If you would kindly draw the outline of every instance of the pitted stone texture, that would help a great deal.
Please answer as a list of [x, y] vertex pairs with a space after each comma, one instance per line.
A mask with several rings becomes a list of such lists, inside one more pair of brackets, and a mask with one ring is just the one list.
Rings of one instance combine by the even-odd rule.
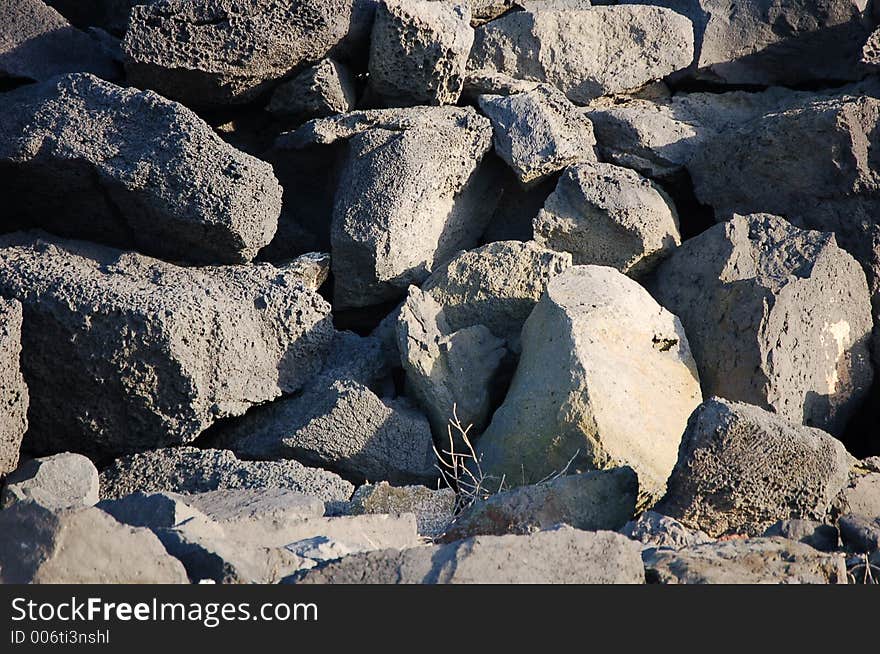
[[44, 240], [45, 235], [31, 232], [0, 237], [0, 294], [18, 299], [24, 306], [23, 370], [30, 389], [32, 405], [28, 444], [37, 453], [69, 450], [106, 456], [192, 441], [218, 419], [242, 414], [251, 406], [300, 389], [319, 371], [333, 334], [327, 302], [305, 286], [294, 265], [290, 268], [267, 265], [183, 268], [135, 254], [76, 241]]
[[195, 113], [154, 93], [119, 87], [90, 75], [72, 74], [0, 95], [0, 187], [6, 198], [6, 209], [0, 227], [5, 231], [39, 226], [65, 237], [88, 239], [168, 259], [193, 263], [240, 263], [252, 260], [274, 235], [281, 207], [281, 188], [268, 164], [226, 145]]
[[28, 426], [27, 413], [29, 402], [29, 394], [21, 369], [22, 306], [19, 302], [0, 298], [0, 416], [0, 479], [18, 466], [21, 442]]
[[377, 484], [362, 486], [356, 490], [349, 504], [344, 508], [345, 512], [353, 515], [368, 514], [395, 514], [412, 513], [415, 517], [419, 534], [432, 538], [441, 535], [452, 521], [456, 503], [456, 494], [452, 489], [444, 488], [433, 490], [424, 486], [414, 486], [394, 487], [384, 481]]
[[868, 347], [871, 330], [870, 300], [864, 274], [854, 259], [838, 247], [832, 234], [800, 230], [779, 217], [757, 213], [717, 225], [682, 245], [658, 268], [652, 290], [659, 301], [681, 318], [696, 359], [705, 396], [714, 395], [771, 409], [793, 422], [819, 427], [837, 435], [842, 434], [848, 420], [869, 391], [873, 377]]
[[357, 100], [353, 76], [345, 65], [332, 59], [324, 59], [315, 65], [306, 69], [290, 80], [280, 84], [271, 97], [267, 110], [278, 118], [285, 119], [305, 120], [349, 112], [353, 110]]

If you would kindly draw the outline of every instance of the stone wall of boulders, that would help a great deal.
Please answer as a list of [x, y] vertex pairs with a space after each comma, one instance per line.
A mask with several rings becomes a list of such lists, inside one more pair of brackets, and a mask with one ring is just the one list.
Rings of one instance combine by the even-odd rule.
[[870, 0], [130, 0], [0, 0], [0, 582], [313, 583], [843, 583], [880, 581], [880, 321], [880, 4]]

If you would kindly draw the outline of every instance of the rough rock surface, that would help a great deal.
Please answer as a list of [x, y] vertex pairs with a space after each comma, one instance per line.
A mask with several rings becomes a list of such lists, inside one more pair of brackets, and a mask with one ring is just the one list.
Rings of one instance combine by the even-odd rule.
[[484, 325], [497, 337], [505, 340], [509, 349], [516, 352], [520, 350], [520, 334], [523, 325], [552, 278], [571, 266], [571, 255], [560, 253], [538, 246], [534, 242], [498, 241], [458, 254], [447, 263], [432, 273], [422, 286], [423, 291], [442, 306], [444, 318], [453, 332], [477, 325]]
[[841, 516], [838, 523], [842, 540], [849, 550], [859, 553], [872, 553], [880, 550], [880, 517], [868, 517], [851, 514]]
[[682, 245], [658, 268], [652, 292], [662, 304], [681, 318], [696, 360], [705, 396], [714, 395], [771, 409], [795, 423], [810, 424], [840, 436], [849, 418], [869, 391], [873, 377], [868, 346], [871, 330], [870, 301], [862, 270], [848, 254], [837, 247], [833, 234], [799, 230], [777, 216], [759, 214], [735, 217], [729, 222], [717, 225]]
[[378, 4], [372, 32], [369, 59], [369, 91], [386, 106], [436, 105], [456, 103], [462, 90], [464, 74], [475, 34], [470, 25], [471, 13], [468, 2], [457, 3], [428, 0], [384, 0]]
[[763, 536], [768, 537], [776, 536], [804, 543], [820, 551], [833, 551], [838, 548], [839, 532], [837, 528], [832, 525], [820, 523], [812, 520], [794, 519], [785, 519], [773, 524], [764, 532]]
[[149, 493], [167, 491], [181, 493], [200, 493], [223, 489], [251, 489], [284, 488], [320, 498], [325, 501], [348, 500], [355, 487], [333, 473], [304, 466], [295, 461], [243, 461], [236, 459], [231, 452], [223, 450], [201, 450], [190, 447], [161, 449], [119, 458], [101, 472], [101, 497], [109, 499], [120, 498], [138, 491]]
[[325, 59], [301, 72], [292, 79], [281, 84], [276, 88], [267, 107], [268, 112], [282, 119], [289, 118], [301, 121], [349, 112], [354, 108], [357, 99], [353, 76], [345, 65], [332, 59]]
[[689, 19], [671, 10], [645, 6], [613, 6], [584, 9], [554, 9], [510, 13], [477, 29], [469, 69], [503, 73], [518, 78], [550, 83], [560, 89], [574, 102], [583, 104], [599, 96], [635, 89], [691, 64], [693, 49], [693, 29]]
[[85, 33], [71, 26], [63, 16], [40, 0], [10, 0], [0, 4], [0, 79], [7, 77], [43, 80], [62, 74], [76, 72], [88, 72], [107, 79], [115, 79], [118, 75], [117, 69], [108, 53], [103, 50], [98, 42]]
[[606, 583], [639, 584], [644, 582], [644, 573], [637, 545], [620, 535], [609, 532], [586, 532], [565, 527], [526, 535], [481, 536], [445, 545], [412, 548], [401, 551], [381, 551], [349, 556], [307, 572], [292, 579], [294, 583], [321, 584], [359, 583], [390, 584], [547, 583]]
[[870, 32], [872, 23], [869, 17], [867, 0], [809, 0], [801, 2], [786, 0], [748, 0], [744, 2], [728, 0], [622, 0], [622, 4], [651, 4], [672, 9], [690, 18], [694, 22], [695, 38], [694, 75], [702, 80], [741, 85], [798, 85], [820, 80], [838, 81], [858, 79], [866, 73], [858, 64], [861, 46]]
[[563, 476], [534, 486], [523, 486], [495, 494], [464, 509], [444, 535], [443, 540], [449, 542], [479, 535], [527, 534], [563, 523], [585, 531], [618, 530], [633, 516], [638, 496], [638, 477], [629, 467]]
[[0, 417], [0, 479], [17, 467], [21, 443], [28, 426], [27, 413], [29, 402], [29, 394], [21, 369], [22, 305], [18, 302], [0, 298]]
[[642, 287], [612, 268], [593, 266], [574, 266], [551, 280], [544, 295], [523, 327], [523, 353], [509, 392], [476, 446], [486, 473], [499, 478], [504, 474], [510, 484], [533, 483], [571, 464], [570, 470], [605, 469], [629, 464], [637, 472], [643, 501], [649, 501], [663, 493], [667, 476], [675, 464], [680, 441], [689, 415], [701, 400], [698, 376], [685, 333], [678, 319], [655, 302]]
[[162, 0], [134, 7], [122, 46], [128, 78], [133, 84], [155, 90], [167, 97], [195, 106], [219, 106], [250, 101], [287, 74], [306, 64], [317, 62], [346, 40], [361, 39], [371, 20], [372, 3], [344, 0]]
[[641, 543], [643, 549], [661, 548], [676, 550], [714, 541], [711, 537], [699, 530], [690, 529], [675, 519], [654, 511], [646, 511], [635, 520], [629, 522], [619, 531], [628, 537]]
[[347, 138], [348, 153], [340, 175], [332, 216], [331, 243], [335, 309], [367, 306], [400, 298], [410, 284], [422, 283], [433, 269], [450, 259], [458, 250], [474, 246], [490, 217], [492, 205], [486, 202], [486, 182], [478, 173], [478, 165], [491, 146], [491, 123], [472, 109], [439, 106], [360, 112], [309, 123], [287, 139], [291, 145], [328, 144]]
[[33, 501], [51, 510], [93, 506], [99, 501], [99, 482], [98, 471], [89, 459], [81, 455], [67, 452], [47, 457], [29, 460], [7, 476], [0, 501], [3, 507], [8, 507], [16, 502]]
[[682, 584], [847, 584], [845, 559], [841, 553], [832, 554], [820, 552], [805, 544], [781, 538], [753, 538], [732, 540], [699, 545], [676, 551], [665, 549], [650, 550], [644, 558], [647, 583]]
[[632, 170], [605, 163], [583, 163], [566, 168], [555, 190], [533, 222], [534, 238], [538, 244], [551, 249], [571, 253], [574, 265], [593, 264], [613, 267], [631, 276], [637, 277], [651, 270], [681, 242], [678, 215], [673, 202], [661, 188]]
[[848, 481], [851, 458], [842, 443], [818, 429], [791, 424], [783, 418], [755, 406], [712, 398], [701, 405], [692, 416], [683, 437], [678, 461], [669, 478], [667, 493], [657, 510], [711, 535], [736, 534], [760, 535], [776, 521], [790, 518], [822, 520], [835, 498]]
[[409, 390], [427, 413], [435, 437], [439, 443], [447, 443], [449, 422], [456, 417], [464, 427], [472, 425], [476, 431], [482, 431], [490, 418], [490, 389], [493, 378], [506, 351], [503, 341], [494, 336], [485, 325], [475, 325], [452, 331], [439, 303], [428, 294], [412, 286], [406, 301], [400, 311], [397, 328], [397, 343]]
[[190, 441], [219, 418], [243, 414], [250, 406], [299, 389], [319, 370], [333, 332], [327, 303], [305, 285], [295, 270], [263, 264], [255, 266], [183, 268], [135, 254], [75, 241], [46, 241], [40, 234], [26, 233], [0, 237], [0, 294], [18, 299], [24, 306], [22, 366], [32, 396], [28, 445], [37, 452], [72, 450], [94, 455], [111, 455]]
[[155, 94], [117, 86], [88, 75], [74, 74], [23, 88], [0, 97], [0, 187], [7, 198], [7, 212], [0, 224], [4, 230], [40, 226], [63, 236], [93, 240], [170, 259], [199, 263], [238, 263], [251, 260], [274, 236], [281, 204], [281, 189], [269, 165], [226, 145], [194, 112]]
[[868, 472], [862, 470], [850, 475], [849, 483], [843, 492], [843, 512], [871, 516], [880, 516], [880, 470]]
[[452, 489], [444, 488], [433, 490], [423, 486], [413, 486], [395, 487], [384, 481], [376, 484], [362, 486], [356, 490], [349, 504], [343, 510], [351, 515], [372, 514], [395, 514], [412, 513], [415, 517], [419, 534], [431, 538], [441, 535], [452, 521], [456, 503], [456, 494]]
[[492, 122], [493, 126], [495, 151], [511, 168], [522, 183], [528, 185], [536, 183], [572, 164], [583, 161], [596, 161], [595, 142], [591, 121], [573, 106], [562, 93], [550, 85], [542, 84], [531, 91], [504, 96], [498, 95], [481, 95], [478, 99], [480, 109]]
[[43, 583], [85, 584], [150, 583], [186, 583], [187, 577], [180, 562], [168, 555], [159, 541], [149, 530], [122, 525], [107, 514], [95, 508], [68, 509], [54, 512], [33, 502], [21, 502], [0, 512], [0, 582], [10, 584]]

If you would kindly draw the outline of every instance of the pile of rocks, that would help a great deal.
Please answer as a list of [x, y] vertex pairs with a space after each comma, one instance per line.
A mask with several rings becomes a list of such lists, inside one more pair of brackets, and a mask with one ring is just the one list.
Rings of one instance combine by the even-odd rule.
[[20, 0], [0, 4], [0, 475], [0, 582], [165, 583], [844, 583], [880, 580], [880, 407], [874, 372], [880, 352], [880, 29], [871, 7], [847, 0], [766, 5], [716, 0], [142, 0]]

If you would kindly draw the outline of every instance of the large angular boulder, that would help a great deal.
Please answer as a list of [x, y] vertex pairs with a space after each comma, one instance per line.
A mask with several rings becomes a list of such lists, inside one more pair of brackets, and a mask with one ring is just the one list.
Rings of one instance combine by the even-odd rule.
[[481, 536], [445, 545], [411, 548], [400, 551], [387, 550], [349, 556], [295, 576], [290, 581], [294, 583], [319, 584], [369, 583], [374, 584], [559, 583], [602, 584], [644, 584], [644, 573], [637, 545], [623, 536], [609, 532], [586, 532], [564, 526], [559, 528], [526, 535]]
[[331, 243], [335, 309], [361, 307], [401, 298], [410, 284], [418, 284], [460, 250], [475, 246], [495, 205], [487, 200], [489, 181], [479, 174], [478, 164], [491, 147], [491, 123], [471, 108], [443, 107], [420, 107], [359, 112], [334, 118], [310, 122], [287, 139], [293, 147], [314, 143], [330, 144], [347, 138], [347, 154], [339, 179], [332, 216]]
[[595, 142], [591, 121], [570, 103], [565, 96], [551, 85], [541, 84], [531, 91], [506, 95], [479, 95], [478, 100], [480, 109], [492, 121], [495, 151], [512, 169], [521, 183], [528, 185], [535, 184], [572, 164], [583, 161], [596, 161]]
[[20, 233], [0, 238], [0, 294], [20, 300], [24, 307], [22, 368], [32, 395], [28, 444], [36, 453], [71, 451], [106, 456], [190, 441], [220, 418], [242, 414], [251, 406], [300, 389], [319, 370], [333, 333], [328, 304], [306, 285], [296, 266], [277, 268], [268, 264], [232, 267], [183, 268], [135, 254], [75, 241], [46, 240], [37, 233]]
[[439, 443], [447, 444], [448, 440], [447, 432], [450, 421], [457, 418], [464, 427], [473, 426], [478, 433], [485, 427], [490, 416], [491, 406], [490, 385], [506, 352], [503, 341], [494, 336], [486, 326], [479, 324], [453, 331], [446, 320], [441, 305], [428, 294], [412, 286], [406, 301], [400, 311], [397, 327], [397, 345], [410, 392], [427, 413], [435, 437]]
[[793, 422], [819, 427], [836, 435], [842, 434], [848, 420], [869, 391], [873, 377], [868, 347], [871, 330], [870, 300], [864, 274], [855, 260], [837, 246], [833, 234], [800, 230], [779, 217], [766, 214], [734, 217], [731, 221], [715, 226], [682, 245], [658, 268], [653, 286], [654, 297], [680, 317], [691, 344], [706, 396], [715, 395], [773, 410]]
[[644, 560], [647, 583], [674, 584], [847, 584], [845, 559], [843, 553], [828, 553], [820, 552], [805, 544], [782, 538], [752, 538], [729, 540], [698, 545], [679, 550], [659, 549], [647, 551]]
[[690, 19], [671, 10], [647, 6], [612, 6], [585, 8], [554, 8], [510, 13], [477, 29], [469, 66], [472, 70], [485, 70], [502, 73], [518, 78], [550, 83], [560, 89], [575, 103], [585, 104], [594, 98], [637, 88], [691, 65], [693, 49], [693, 28]]
[[444, 317], [453, 332], [477, 325], [484, 325], [497, 337], [505, 341], [509, 349], [517, 353], [520, 349], [520, 334], [523, 325], [545, 290], [550, 280], [571, 266], [571, 256], [567, 253], [559, 253], [539, 246], [532, 241], [498, 241], [458, 254], [443, 266], [434, 271], [422, 285], [422, 290], [442, 307]]
[[650, 271], [681, 242], [678, 215], [673, 202], [661, 188], [632, 170], [605, 163], [583, 163], [566, 168], [555, 189], [533, 221], [534, 238], [538, 244], [551, 249], [571, 253], [574, 265], [591, 264], [613, 267], [632, 277], [639, 277]]
[[325, 501], [347, 501], [355, 489], [352, 485], [333, 473], [315, 468], [308, 468], [295, 461], [240, 461], [228, 450], [204, 450], [191, 447], [179, 447], [155, 450], [119, 458], [101, 472], [101, 498], [116, 499], [136, 492], [151, 493], [167, 491], [177, 493], [201, 493], [225, 489], [255, 489], [282, 488], [317, 497]]
[[535, 483], [549, 475], [567, 469], [574, 471], [631, 466], [639, 476], [640, 505], [662, 495], [667, 477], [675, 464], [681, 437], [691, 413], [701, 402], [699, 378], [680, 320], [656, 303], [641, 286], [613, 268], [594, 266], [574, 266], [550, 280], [546, 292], [524, 325], [522, 337], [522, 355], [507, 397], [476, 446], [486, 475], [505, 478], [509, 484]]
[[822, 520], [848, 480], [851, 458], [842, 443], [821, 430], [792, 424], [781, 417], [754, 406], [712, 398], [701, 405], [692, 416], [683, 437], [678, 461], [667, 483], [667, 493], [656, 510], [715, 537], [726, 534], [760, 535], [776, 521], [790, 518]]
[[86, 507], [95, 505], [99, 499], [99, 479], [98, 472], [94, 465], [87, 457], [68, 452], [47, 457], [32, 459], [23, 464], [8, 476], [0, 498], [0, 507], [8, 507], [15, 503], [25, 501], [33, 501], [51, 510]]
[[239, 263], [252, 260], [274, 235], [281, 206], [281, 190], [270, 165], [228, 146], [193, 112], [154, 93], [119, 87], [86, 74], [74, 74], [16, 90], [0, 97], [0, 187], [7, 201], [0, 227], [3, 231], [39, 226], [65, 237], [84, 238], [169, 259], [198, 263]]
[[618, 530], [633, 517], [638, 495], [638, 477], [629, 467], [562, 476], [536, 485], [520, 487], [494, 494], [485, 499], [479, 499], [463, 510], [443, 536], [445, 543], [478, 535], [526, 534], [564, 524], [586, 531]]
[[873, 261], [875, 233], [878, 229], [877, 208], [880, 204], [880, 166], [871, 144], [877, 141], [880, 124], [880, 100], [854, 88], [859, 95], [824, 97], [761, 114], [716, 135], [697, 151], [688, 166], [697, 200], [714, 208], [717, 219], [726, 219], [733, 213], [767, 212], [782, 216], [801, 228], [833, 232], [840, 246], [852, 254], [868, 271]]
[[119, 73], [109, 53], [102, 49], [101, 44], [87, 34], [71, 26], [63, 16], [40, 0], [10, 0], [0, 4], [0, 79], [7, 77], [37, 80], [45, 80], [54, 76], [74, 72], [88, 72], [107, 79], [115, 79]]
[[192, 106], [219, 106], [249, 102], [289, 73], [321, 59], [346, 41], [363, 40], [372, 22], [373, 3], [355, 0], [161, 0], [150, 4], [134, 6], [122, 45], [129, 82], [141, 87], [153, 89], [165, 96]]
[[19, 302], [0, 298], [0, 417], [0, 479], [17, 467], [22, 439], [28, 427], [27, 414], [29, 402], [29, 393], [21, 369], [22, 306]]
[[187, 576], [181, 563], [167, 553], [155, 535], [146, 529], [123, 525], [104, 512], [94, 507], [53, 511], [32, 502], [22, 502], [0, 512], [0, 582], [8, 584], [51, 583], [58, 584], [187, 583]]
[[751, 0], [743, 2], [735, 0], [622, 0], [621, 4], [650, 4], [672, 9], [693, 20], [695, 35], [695, 58], [691, 74], [702, 80], [733, 85], [800, 85], [812, 82], [853, 80], [863, 77], [866, 71], [858, 65], [862, 46], [871, 30], [872, 24], [867, 0]]
[[383, 0], [378, 5], [372, 31], [369, 59], [369, 92], [386, 106], [439, 105], [456, 103], [462, 90], [464, 75], [475, 32], [470, 26], [471, 12], [468, 2], [457, 3], [426, 0]]

